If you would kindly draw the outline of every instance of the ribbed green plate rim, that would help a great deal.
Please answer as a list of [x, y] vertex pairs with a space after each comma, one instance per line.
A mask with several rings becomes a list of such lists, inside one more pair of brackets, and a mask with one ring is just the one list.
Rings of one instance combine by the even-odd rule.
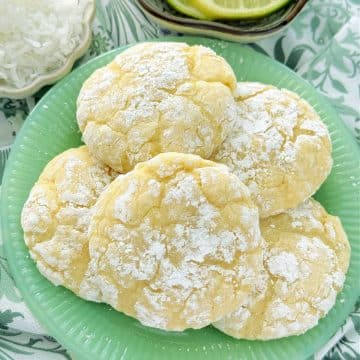
[[102, 55], [74, 71], [55, 86], [46, 94], [29, 116], [13, 147], [4, 176], [1, 207], [2, 229], [6, 252], [12, 274], [28, 306], [37, 318], [59, 342], [63, 344], [77, 360], [174, 359], [265, 359], [269, 360], [290, 359], [305, 359], [319, 349], [337, 330], [352, 309], [359, 294], [358, 270], [360, 265], [360, 222], [359, 149], [334, 110], [311, 86], [290, 70], [273, 60], [235, 43], [192, 37], [166, 37], [157, 41], [180, 41], [208, 46], [227, 59], [232, 66], [239, 80], [259, 81], [290, 89], [306, 99], [314, 106], [328, 126], [332, 138], [334, 165], [331, 175], [315, 197], [331, 212], [340, 217], [351, 242], [352, 250], [351, 262], [343, 291], [338, 297], [336, 305], [318, 326], [301, 336], [272, 341], [242, 341], [233, 339], [210, 327], [200, 330], [191, 330], [181, 333], [165, 332], [144, 327], [135, 320], [113, 310], [108, 306], [83, 301], [62, 287], [55, 287], [40, 275], [29, 255], [23, 240], [23, 235], [20, 225], [20, 212], [30, 190], [46, 163], [56, 155], [66, 149], [81, 144], [80, 134], [75, 119], [75, 108], [76, 98], [82, 83], [95, 69], [107, 63], [124, 48], [118, 49]]

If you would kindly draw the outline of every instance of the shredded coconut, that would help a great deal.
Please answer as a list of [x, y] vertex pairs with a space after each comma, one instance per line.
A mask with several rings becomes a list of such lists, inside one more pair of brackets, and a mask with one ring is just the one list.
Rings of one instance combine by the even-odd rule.
[[1, 0], [0, 5], [1, 10], [0, 17], [0, 80], [20, 88], [28, 85], [40, 75], [46, 74], [63, 66], [72, 52], [82, 41], [84, 29], [83, 14], [88, 1], [84, 0], [77, 1], [69, 0], [15, 0], [11, 1]]

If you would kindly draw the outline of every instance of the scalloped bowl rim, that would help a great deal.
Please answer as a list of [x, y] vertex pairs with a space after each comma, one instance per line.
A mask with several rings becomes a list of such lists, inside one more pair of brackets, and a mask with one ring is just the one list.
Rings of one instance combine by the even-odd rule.
[[26, 86], [21, 88], [17, 88], [8, 84], [4, 85], [0, 85], [0, 97], [5, 97], [17, 99], [32, 95], [44, 86], [52, 84], [59, 80], [70, 72], [76, 60], [80, 58], [86, 52], [90, 45], [92, 37], [91, 34], [91, 25], [95, 16], [96, 0], [87, 0], [87, 5], [85, 10], [83, 22], [85, 29], [82, 42], [78, 45], [70, 55], [62, 67], [43, 75], [39, 75], [33, 82]]

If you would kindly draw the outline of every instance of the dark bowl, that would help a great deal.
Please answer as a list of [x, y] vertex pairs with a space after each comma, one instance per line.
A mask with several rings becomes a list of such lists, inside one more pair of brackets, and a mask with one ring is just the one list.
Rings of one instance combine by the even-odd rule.
[[249, 20], [213, 21], [200, 20], [189, 17], [178, 12], [168, 5], [165, 0], [136, 0], [137, 4], [150, 19], [158, 24], [163, 28], [182, 33], [193, 34], [207, 36], [233, 41], [244, 42], [251, 42], [274, 34], [282, 30], [297, 16], [308, 0], [294, 0], [284, 7], [273, 13], [263, 18]]

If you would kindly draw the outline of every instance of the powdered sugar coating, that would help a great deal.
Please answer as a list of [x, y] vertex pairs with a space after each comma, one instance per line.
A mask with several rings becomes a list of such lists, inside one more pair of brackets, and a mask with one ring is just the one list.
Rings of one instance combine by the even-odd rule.
[[31, 191], [22, 211], [21, 222], [24, 232], [24, 239], [38, 268], [43, 275], [56, 285], [62, 285], [77, 293], [88, 265], [89, 259], [87, 234], [93, 206], [100, 194], [114, 178], [117, 174], [106, 166], [99, 163], [89, 155], [86, 145], [78, 148], [68, 150], [52, 159], [45, 168]]
[[249, 187], [254, 201], [258, 205], [261, 218], [277, 214], [287, 209], [295, 207], [315, 192], [326, 178], [332, 168], [331, 143], [327, 129], [313, 108], [306, 102], [290, 91], [278, 89], [270, 85], [246, 83], [238, 83], [236, 94], [238, 109], [238, 119], [236, 129], [226, 140], [215, 155], [214, 159], [225, 164]]
[[[182, 330], [186, 328], [201, 328], [220, 318], [243, 302], [254, 287], [249, 276], [256, 277], [259, 271], [258, 264], [262, 263], [261, 242], [258, 213], [245, 186], [223, 166], [203, 159], [198, 156], [174, 153], [165, 153], [136, 166], [134, 170], [117, 178], [101, 196], [97, 204], [90, 231], [90, 252], [92, 260], [89, 269], [89, 275], [98, 293], [94, 296], [110, 304], [116, 309], [136, 318], [145, 325], [168, 330]], [[90, 291], [88, 286], [84, 291]]]
[[[262, 298], [256, 298], [246, 309], [246, 317], [243, 306], [214, 325], [226, 333], [237, 338], [260, 339], [271, 339], [300, 334], [315, 326], [320, 318], [326, 315], [335, 302], [337, 293], [341, 290], [349, 263], [350, 249], [345, 233], [338, 218], [329, 215], [316, 200], [309, 199], [297, 207], [282, 214], [260, 220], [261, 231], [267, 247], [264, 263], [269, 276], [268, 287]], [[300, 224], [294, 228], [293, 224], [294, 220]]]
[[85, 142], [96, 157], [119, 172], [129, 171], [138, 163], [149, 159], [162, 152], [173, 151], [196, 154], [208, 159], [223, 141], [230, 131], [236, 118], [236, 107], [232, 94], [236, 86], [236, 80], [231, 68], [224, 59], [216, 55], [212, 50], [199, 46], [189, 46], [183, 43], [161, 43], [145, 43], [134, 46], [117, 56], [113, 62], [94, 72], [84, 84], [78, 98], [77, 119]]

